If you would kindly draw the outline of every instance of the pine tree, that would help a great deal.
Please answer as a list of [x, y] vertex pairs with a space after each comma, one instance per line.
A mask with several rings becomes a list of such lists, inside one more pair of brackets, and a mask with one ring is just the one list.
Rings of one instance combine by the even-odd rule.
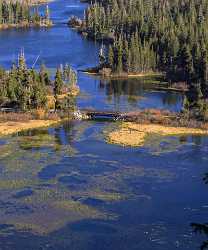
[[56, 72], [54, 84], [54, 90], [55, 106], [55, 110], [60, 109], [61, 107], [61, 106], [58, 96], [59, 94], [60, 96], [63, 85], [62, 72], [60, 68], [61, 67], [59, 67]]
[[113, 70], [114, 66], [114, 53], [113, 48], [110, 44], [108, 52], [108, 63], [111, 69]]
[[45, 65], [43, 64], [41, 64], [39, 75], [40, 81], [43, 85], [50, 86], [51, 83], [50, 78], [49, 72], [47, 70]]

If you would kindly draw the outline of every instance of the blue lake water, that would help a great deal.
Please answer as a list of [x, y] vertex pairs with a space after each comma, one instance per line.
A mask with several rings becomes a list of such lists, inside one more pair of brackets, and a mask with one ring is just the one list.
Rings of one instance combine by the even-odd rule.
[[[82, 121], [84, 122], [68, 122], [53, 128], [35, 130], [0, 139], [0, 249], [72, 249], [89, 250], [140, 249], [149, 250], [198, 249], [205, 239], [203, 235], [196, 235], [190, 225], [192, 222], [205, 223], [208, 211], [207, 188], [203, 180], [208, 164], [208, 137], [204, 136], [168, 137], [163, 138], [153, 137], [148, 139], [143, 148], [128, 148], [108, 144], [105, 139], [105, 134], [114, 127], [116, 123]], [[38, 55], [41, 55], [36, 67], [43, 61], [53, 73], [58, 64], [70, 63], [77, 70], [96, 65], [99, 45], [85, 39], [65, 25], [70, 15], [77, 15], [81, 17], [86, 4], [82, 4], [75, 0], [69, 1], [62, 0], [50, 3], [51, 15], [55, 25], [50, 29], [9, 30], [0, 32], [0, 65], [9, 68], [12, 60], [15, 60], [20, 49], [24, 48], [28, 65], [32, 65]], [[183, 96], [175, 93], [153, 91], [148, 86], [149, 82], [140, 79], [105, 81], [79, 73], [78, 78], [81, 93], [77, 101], [80, 108], [95, 108], [101, 110], [134, 110], [138, 108], [157, 108], [177, 111], [181, 109]]]

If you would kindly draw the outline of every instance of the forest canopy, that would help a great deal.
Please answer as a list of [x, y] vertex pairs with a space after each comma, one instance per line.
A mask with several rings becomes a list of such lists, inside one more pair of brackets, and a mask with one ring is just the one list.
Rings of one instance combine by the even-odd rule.
[[56, 73], [53, 80], [50, 75], [49, 71], [43, 63], [38, 71], [33, 68], [28, 68], [26, 62], [23, 50], [19, 55], [17, 64], [13, 63], [11, 69], [7, 71], [1, 68], [0, 69], [0, 107], [10, 106], [13, 109], [15, 109], [22, 111], [29, 111], [29, 110], [42, 108], [47, 110], [50, 99], [54, 100], [54, 109], [61, 109], [68, 108], [71, 104], [73, 98], [71, 94], [72, 91], [78, 87], [76, 87], [77, 81], [77, 75], [75, 71], [67, 64], [63, 67], [62, 65], [56, 69]]
[[132, 74], [148, 74], [152, 72], [162, 72], [170, 84], [178, 82], [185, 83], [190, 90], [185, 99], [184, 107], [190, 109], [197, 107], [200, 113], [207, 109], [208, 85], [208, 0], [142, 0], [101, 0], [91, 2], [85, 11], [83, 21], [72, 17], [69, 22], [69, 25], [76, 26], [80, 32], [88, 37], [99, 41], [108, 45], [105, 55], [105, 60], [101, 60], [101, 68], [110, 68], [113, 75]]
[[26, 1], [12, 1], [0, 0], [0, 29], [3, 28], [15, 27], [36, 26], [50, 26], [52, 23], [50, 19], [50, 15], [48, 5], [46, 8], [44, 16], [40, 14], [37, 7], [33, 8], [33, 11]]

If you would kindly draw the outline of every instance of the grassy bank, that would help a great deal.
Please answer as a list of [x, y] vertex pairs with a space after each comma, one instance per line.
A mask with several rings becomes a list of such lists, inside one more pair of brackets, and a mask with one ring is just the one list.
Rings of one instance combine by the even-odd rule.
[[164, 75], [164, 73], [162, 72], [155, 72], [151, 71], [145, 72], [140, 72], [136, 73], [132, 72], [122, 72], [118, 73], [116, 72], [112, 72], [109, 68], [105, 68], [93, 67], [95, 68], [91, 68], [81, 71], [84, 73], [89, 75], [93, 75], [102, 76], [103, 78], [112, 79], [123, 79], [134, 78], [151, 77], [163, 77]]
[[169, 136], [190, 135], [208, 135], [208, 129], [196, 128], [178, 127], [174, 127], [155, 124], [141, 124], [128, 122], [126, 123], [122, 123], [120, 127], [116, 130], [112, 132], [110, 132], [107, 136], [107, 141], [110, 143], [117, 144], [125, 146], [129, 146], [136, 147], [143, 146], [147, 137], [150, 135], [154, 134], [162, 136]]
[[37, 120], [19, 121], [14, 121], [0, 122], [0, 136], [4, 136], [17, 133], [23, 131], [25, 131], [31, 129], [39, 128], [44, 127], [48, 127], [53, 125], [56, 124], [62, 120], [60, 119], [56, 119], [58, 120]]
[[[66, 119], [69, 119], [68, 115], [68, 111], [66, 115], [62, 112], [60, 113], [48, 112], [43, 109], [36, 109], [38, 110], [33, 110], [30, 112], [23, 112], [19, 113], [11, 112], [10, 113], [0, 112], [0, 136], [4, 136], [17, 133], [21, 131], [38, 128], [45, 127], [49, 127], [62, 121]], [[79, 93], [79, 87], [77, 86], [70, 89], [70, 92], [68, 92], [64, 94], [58, 95], [58, 98], [60, 102], [64, 100], [67, 96], [68, 93], [72, 96], [70, 97], [76, 97]], [[48, 95], [47, 98], [47, 105], [48, 109], [55, 109], [55, 99], [53, 95]]]

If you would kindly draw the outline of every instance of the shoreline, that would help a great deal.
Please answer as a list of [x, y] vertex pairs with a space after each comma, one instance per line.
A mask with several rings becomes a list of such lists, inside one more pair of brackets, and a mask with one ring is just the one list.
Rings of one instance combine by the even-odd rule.
[[35, 1], [31, 0], [30, 2], [30, 6], [34, 6], [39, 5], [48, 4], [54, 1], [55, 0], [36, 0], [38, 1], [34, 0]]
[[33, 120], [23, 121], [12, 121], [0, 122], [0, 137], [6, 136], [19, 133], [19, 132], [26, 131], [32, 129], [36, 129], [40, 128], [49, 127], [59, 123], [63, 121], [63, 119], [51, 120], [39, 120], [31, 119]]
[[94, 72], [92, 71], [97, 69], [91, 69], [87, 70], [81, 70], [79, 71], [88, 75], [92, 75], [102, 77], [106, 79], [122, 79], [135, 78], [152, 77], [163, 77], [164, 75], [164, 73], [160, 72], [156, 72], [140, 73], [125, 73], [117, 74], [115, 73], [107, 75], [94, 71]]
[[38, 24], [32, 23], [16, 24], [1, 24], [0, 27], [0, 32], [1, 30], [14, 29], [22, 29], [26, 28], [24, 29], [33, 28], [49, 28], [53, 26], [53, 23], [52, 22], [48, 24], [40, 24], [36, 23]]
[[[104, 80], [118, 80], [137, 79], [154, 77], [164, 77], [164, 73], [157, 72], [153, 73], [145, 73], [131, 74], [133, 73], [120, 75], [118, 74], [105, 75], [98, 73], [100, 72], [91, 72], [86, 70], [83, 70], [79, 71], [90, 76], [98, 77]], [[173, 85], [174, 86], [158, 86], [160, 85], [156, 83], [152, 86], [154, 90], [162, 91], [166, 91], [181, 92], [183, 93], [188, 91], [188, 88], [178, 88]]]
[[121, 125], [115, 130], [107, 134], [106, 139], [108, 143], [113, 144], [119, 145], [125, 147], [140, 147], [144, 146], [147, 138], [152, 135], [160, 135], [161, 137], [172, 136], [193, 135], [208, 135], [208, 129], [198, 128], [178, 127], [168, 126], [157, 124], [142, 124], [131, 122], [127, 122], [125, 123], [121, 123]]

